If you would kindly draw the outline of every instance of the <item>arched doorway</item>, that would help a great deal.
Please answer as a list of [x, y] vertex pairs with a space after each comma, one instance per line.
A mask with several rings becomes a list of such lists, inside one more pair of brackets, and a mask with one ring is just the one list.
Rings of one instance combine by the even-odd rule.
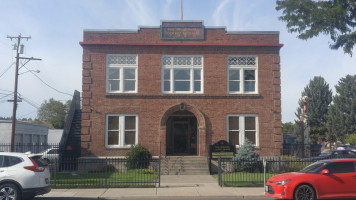
[[[162, 155], [192, 155], [207, 156], [208, 151], [206, 141], [206, 125], [205, 118], [202, 112], [194, 106], [182, 102], [171, 107], [166, 110], [161, 119], [160, 126], [160, 143], [163, 147], [159, 149]], [[181, 149], [172, 150], [172, 146], [175, 141], [178, 148], [179, 143], [182, 143], [178, 140], [176, 141], [172, 138], [172, 134], [176, 134], [175, 138], [179, 138], [181, 134], [183, 136], [179, 139], [182, 141], [187, 141]], [[177, 133], [172, 133], [172, 127], [175, 123], [177, 127], [173, 127], [173, 132], [176, 128]], [[196, 131], [196, 139], [192, 138], [195, 133]], [[186, 135], [186, 130], [192, 133]], [[188, 149], [186, 151], [182, 150], [186, 148]], [[186, 137], [186, 140], [183, 138]], [[187, 140], [190, 139], [190, 142]], [[195, 132], [194, 127], [196, 130]]]
[[197, 119], [191, 112], [187, 111], [177, 111], [171, 115], [168, 119], [166, 123], [166, 155], [197, 155], [198, 143], [198, 134]]

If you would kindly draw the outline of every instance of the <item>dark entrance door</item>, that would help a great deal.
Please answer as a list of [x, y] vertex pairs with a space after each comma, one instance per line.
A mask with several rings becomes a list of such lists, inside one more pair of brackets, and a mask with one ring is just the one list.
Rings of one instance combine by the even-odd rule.
[[168, 119], [167, 124], [167, 155], [197, 155], [197, 121], [195, 116], [173, 116]]

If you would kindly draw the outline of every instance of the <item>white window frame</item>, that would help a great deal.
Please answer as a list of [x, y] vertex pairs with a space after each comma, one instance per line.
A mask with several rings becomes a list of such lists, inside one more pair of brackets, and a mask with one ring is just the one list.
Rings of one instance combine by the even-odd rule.
[[[134, 116], [136, 120], [135, 133], [135, 143], [134, 145], [138, 144], [138, 115], [136, 114], [108, 114], [106, 115], [106, 119], [105, 142], [105, 147], [110, 148], [129, 148], [133, 145], [129, 144], [125, 144], [125, 117]], [[118, 128], [119, 134], [119, 141], [117, 145], [109, 145], [108, 142], [108, 129], [109, 117], [119, 117], [119, 130]]]
[[[203, 94], [204, 92], [204, 80], [203, 67], [204, 63], [202, 55], [163, 55], [161, 61], [162, 65], [161, 88], [162, 93], [183, 94]], [[175, 91], [174, 88], [174, 70], [176, 70], [177, 69], [186, 70], [190, 70], [190, 91]], [[195, 91], [194, 88], [194, 70], [200, 70], [200, 91]], [[175, 65], [174, 62], [174, 58], [181, 58], [184, 57], [190, 57], [191, 59], [191, 63], [186, 65]], [[170, 74], [170, 91], [165, 91], [164, 88], [164, 83], [165, 81], [164, 76], [164, 72], [165, 70], [169, 70]], [[196, 57], [200, 58], [200, 64], [194, 64], [194, 58]], [[168, 65], [164, 60], [165, 59], [170, 59], [170, 61]]]
[[[108, 54], [106, 57], [106, 92], [109, 93], [137, 93], [138, 77], [138, 57], [137, 55], [127, 54]], [[124, 69], [134, 69], [135, 71], [135, 90], [131, 91], [125, 91], [124, 88]], [[120, 74], [119, 77], [119, 90], [112, 91], [110, 88], [109, 80], [109, 70], [112, 69], [119, 69]], [[114, 56], [123, 57], [121, 56], [135, 57], [135, 63], [111, 63], [109, 59], [110, 56]]]
[[240, 147], [239, 146], [244, 144], [245, 142], [245, 118], [248, 117], [255, 117], [255, 123], [256, 131], [255, 135], [256, 139], [256, 144], [251, 144], [254, 146], [259, 146], [259, 136], [258, 115], [252, 114], [228, 114], [226, 118], [226, 141], [230, 142], [229, 141], [229, 117], [238, 117], [239, 119], [239, 137], [240, 145], [236, 145], [236, 147]]
[[[227, 74], [227, 89], [229, 94], [258, 94], [258, 56], [252, 55], [231, 55], [227, 57], [227, 69], [228, 67]], [[244, 86], [245, 88], [244, 81], [245, 83], [244, 76], [244, 71], [246, 71], [247, 70], [254, 70], [255, 72], [255, 91], [251, 92], [247, 91], [246, 92]], [[230, 70], [238, 70], [240, 74], [239, 74], [240, 90], [238, 91], [230, 91]], [[235, 64], [237, 65], [231, 64], [229, 63], [229, 59], [233, 57], [237, 57], [236, 58], [242, 57], [249, 58], [255, 58], [255, 63], [253, 64], [247, 64], [243, 65]]]

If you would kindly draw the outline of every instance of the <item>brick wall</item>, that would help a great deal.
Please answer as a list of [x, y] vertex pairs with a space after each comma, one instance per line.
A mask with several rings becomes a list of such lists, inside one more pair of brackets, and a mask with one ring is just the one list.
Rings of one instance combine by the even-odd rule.
[[[138, 142], [150, 149], [153, 155], [158, 155], [160, 151], [160, 141], [162, 146], [161, 152], [165, 153], [165, 128], [161, 123], [162, 118], [169, 109], [184, 102], [193, 109], [198, 110], [205, 121], [205, 127], [199, 127], [203, 123], [198, 124], [199, 131], [199, 155], [208, 155], [208, 146], [220, 140], [226, 140], [226, 114], [258, 114], [259, 141], [260, 145], [258, 149], [261, 155], [279, 155], [282, 145], [280, 62], [279, 51], [280, 47], [278, 34], [226, 34], [225, 29], [205, 29], [206, 40], [200, 41], [160, 41], [159, 29], [149, 28], [140, 30], [136, 33], [84, 32], [83, 53], [82, 134], [81, 141], [83, 155], [106, 156], [123, 156], [129, 150], [125, 148], [105, 148], [105, 114], [137, 114], [139, 122], [138, 131]], [[203, 55], [204, 63], [203, 94], [161, 94], [161, 55]], [[112, 94], [106, 93], [106, 54], [138, 54], [138, 86], [136, 94]], [[228, 94], [227, 89], [227, 55], [258, 55], [258, 94], [245, 95], [241, 94]]]

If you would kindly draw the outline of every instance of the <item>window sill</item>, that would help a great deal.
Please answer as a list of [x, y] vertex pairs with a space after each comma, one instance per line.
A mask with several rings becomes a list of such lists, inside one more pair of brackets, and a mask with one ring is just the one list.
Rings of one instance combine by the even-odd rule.
[[105, 150], [129, 150], [130, 148], [130, 146], [125, 147], [121, 146], [114, 146], [116, 147], [112, 146], [112, 147], [107, 146], [106, 145]]
[[259, 99], [263, 98], [262, 95], [258, 94], [236, 94], [216, 95], [195, 94], [176, 94], [166, 93], [157, 95], [143, 94], [123, 93], [106, 93], [105, 96], [107, 98], [123, 98], [142, 99], [140, 98], [149, 99], [174, 99], [178, 98], [193, 99]]

